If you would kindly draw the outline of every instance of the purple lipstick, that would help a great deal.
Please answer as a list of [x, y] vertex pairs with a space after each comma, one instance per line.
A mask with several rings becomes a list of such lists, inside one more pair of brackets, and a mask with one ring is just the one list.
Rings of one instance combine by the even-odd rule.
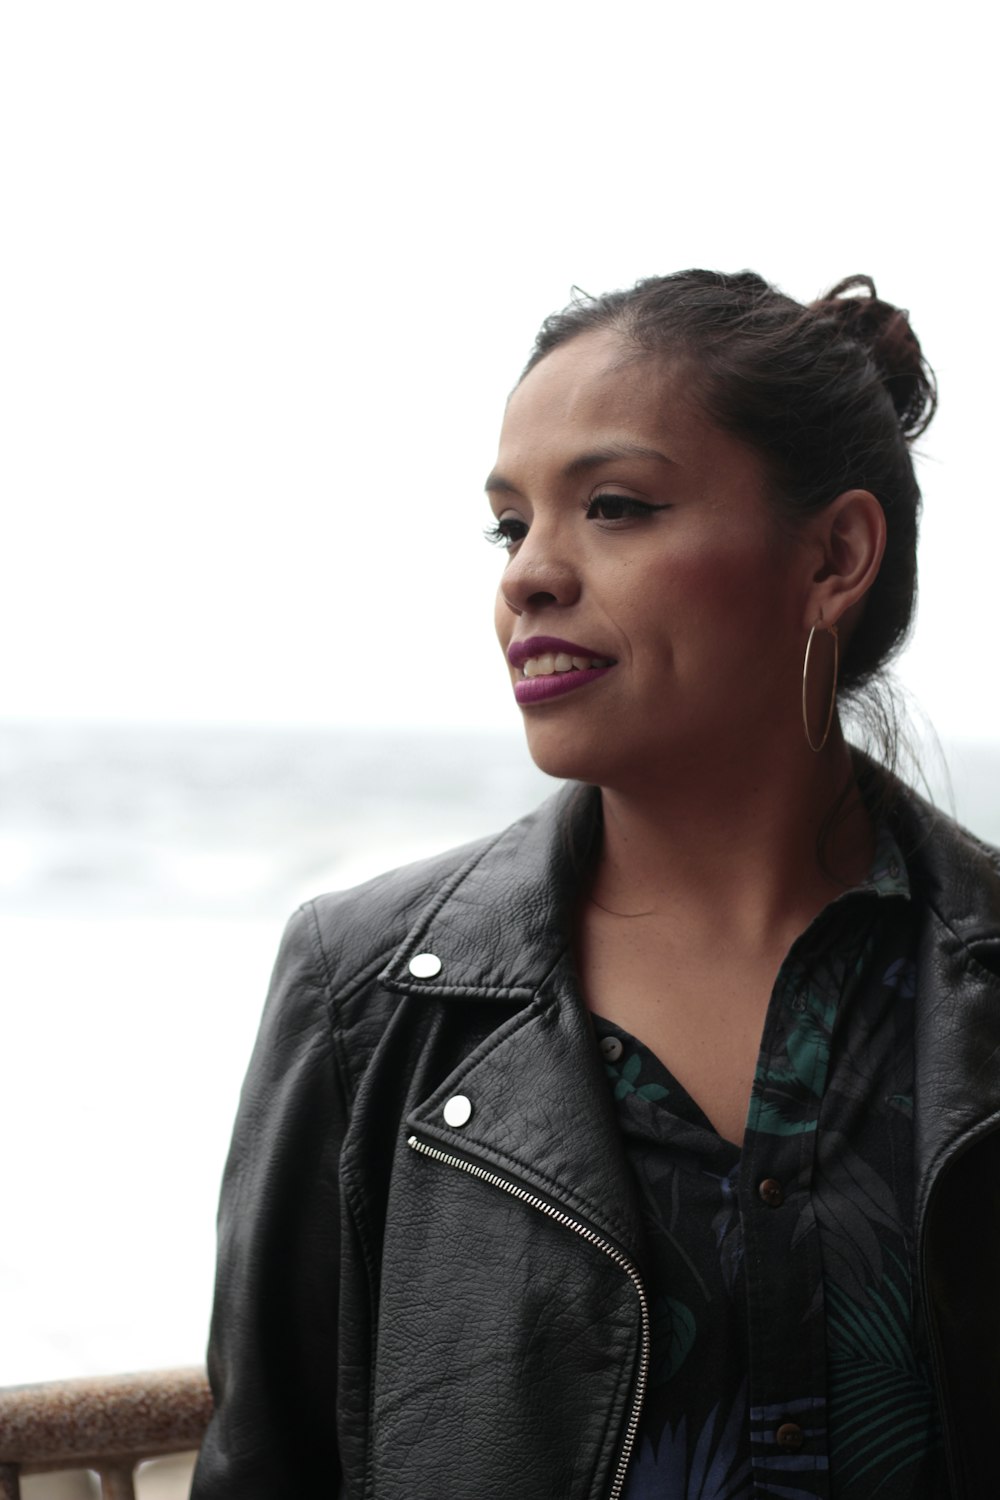
[[512, 642], [507, 653], [510, 664], [523, 672], [521, 678], [515, 682], [515, 698], [520, 705], [531, 705], [564, 695], [585, 686], [603, 676], [615, 665], [614, 659], [581, 645], [551, 636], [534, 636], [522, 641]]

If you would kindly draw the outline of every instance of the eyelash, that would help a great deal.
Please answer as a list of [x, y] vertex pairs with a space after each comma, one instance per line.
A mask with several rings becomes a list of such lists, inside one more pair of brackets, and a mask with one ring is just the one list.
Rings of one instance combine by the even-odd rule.
[[[640, 519], [667, 508], [665, 505], [656, 505], [629, 497], [611, 493], [594, 495], [583, 507], [587, 519], [621, 520], [626, 519]], [[595, 508], [602, 505], [621, 507], [621, 513], [616, 516], [598, 516], [594, 514]]]
[[[509, 548], [518, 541], [522, 540], [527, 531], [525, 524], [512, 518], [504, 520], [500, 519], [484, 530], [485, 539], [492, 544]], [[518, 537], [511, 534], [511, 528], [519, 529], [521, 533]]]
[[[657, 505], [616, 494], [609, 493], [595, 495], [582, 504], [585, 516], [589, 520], [603, 520], [613, 522], [631, 519], [642, 519], [669, 507], [662, 505]], [[509, 548], [525, 538], [528, 530], [527, 524], [514, 518], [499, 519], [483, 533], [489, 542]], [[607, 507], [616, 506], [621, 512], [617, 515], [600, 515], [597, 508], [603, 506]]]

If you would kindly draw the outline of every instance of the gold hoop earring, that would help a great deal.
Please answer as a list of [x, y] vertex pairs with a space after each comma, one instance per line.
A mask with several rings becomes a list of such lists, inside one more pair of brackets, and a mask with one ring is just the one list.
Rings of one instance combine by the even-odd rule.
[[[838, 674], [839, 670], [839, 641], [837, 627], [833, 625], [828, 625], [821, 619], [811, 628], [806, 647], [803, 666], [802, 685], [802, 713], [805, 736], [810, 749], [815, 753], [821, 752], [826, 744], [832, 726], [836, 703]], [[834, 644], [834, 654], [833, 677], [829, 705], [822, 736], [818, 744], [813, 741], [810, 730], [808, 711], [808, 676], [813, 643], [817, 629], [825, 630], [832, 635]]]

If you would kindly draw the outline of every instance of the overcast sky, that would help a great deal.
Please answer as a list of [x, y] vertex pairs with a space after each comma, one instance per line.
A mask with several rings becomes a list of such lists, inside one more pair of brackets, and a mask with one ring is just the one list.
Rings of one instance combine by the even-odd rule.
[[594, 292], [688, 265], [756, 269], [805, 300], [853, 271], [873, 275], [882, 295], [906, 307], [941, 380], [941, 412], [923, 443], [922, 606], [902, 677], [943, 735], [1000, 738], [994, 680], [1000, 519], [992, 402], [997, 339], [994, 86], [984, 12], [969, 5], [634, 4], [334, 4], [36, 0], [5, 5], [0, 23], [2, 286], [3, 533], [0, 712], [7, 715], [332, 723], [513, 724], [516, 715], [489, 618], [500, 558], [484, 544], [482, 482], [492, 462], [502, 404], [544, 314], [566, 301], [573, 282]]

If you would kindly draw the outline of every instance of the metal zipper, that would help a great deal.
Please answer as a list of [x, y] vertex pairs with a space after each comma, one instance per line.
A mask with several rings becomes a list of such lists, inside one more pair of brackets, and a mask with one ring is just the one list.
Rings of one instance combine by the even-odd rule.
[[623, 1252], [593, 1230], [529, 1191], [475, 1163], [432, 1147], [412, 1135], [408, 1139], [408, 1145], [417, 1152], [436, 1161], [456, 1168], [482, 1181], [499, 1188], [518, 1200], [532, 1207], [560, 1225], [572, 1231], [605, 1254], [627, 1275], [637, 1294], [641, 1315], [641, 1338], [639, 1364], [633, 1399], [622, 1448], [608, 1500], [620, 1500], [628, 1466], [636, 1439], [649, 1372], [650, 1356], [650, 1319], [647, 1295], [637, 1268]]

